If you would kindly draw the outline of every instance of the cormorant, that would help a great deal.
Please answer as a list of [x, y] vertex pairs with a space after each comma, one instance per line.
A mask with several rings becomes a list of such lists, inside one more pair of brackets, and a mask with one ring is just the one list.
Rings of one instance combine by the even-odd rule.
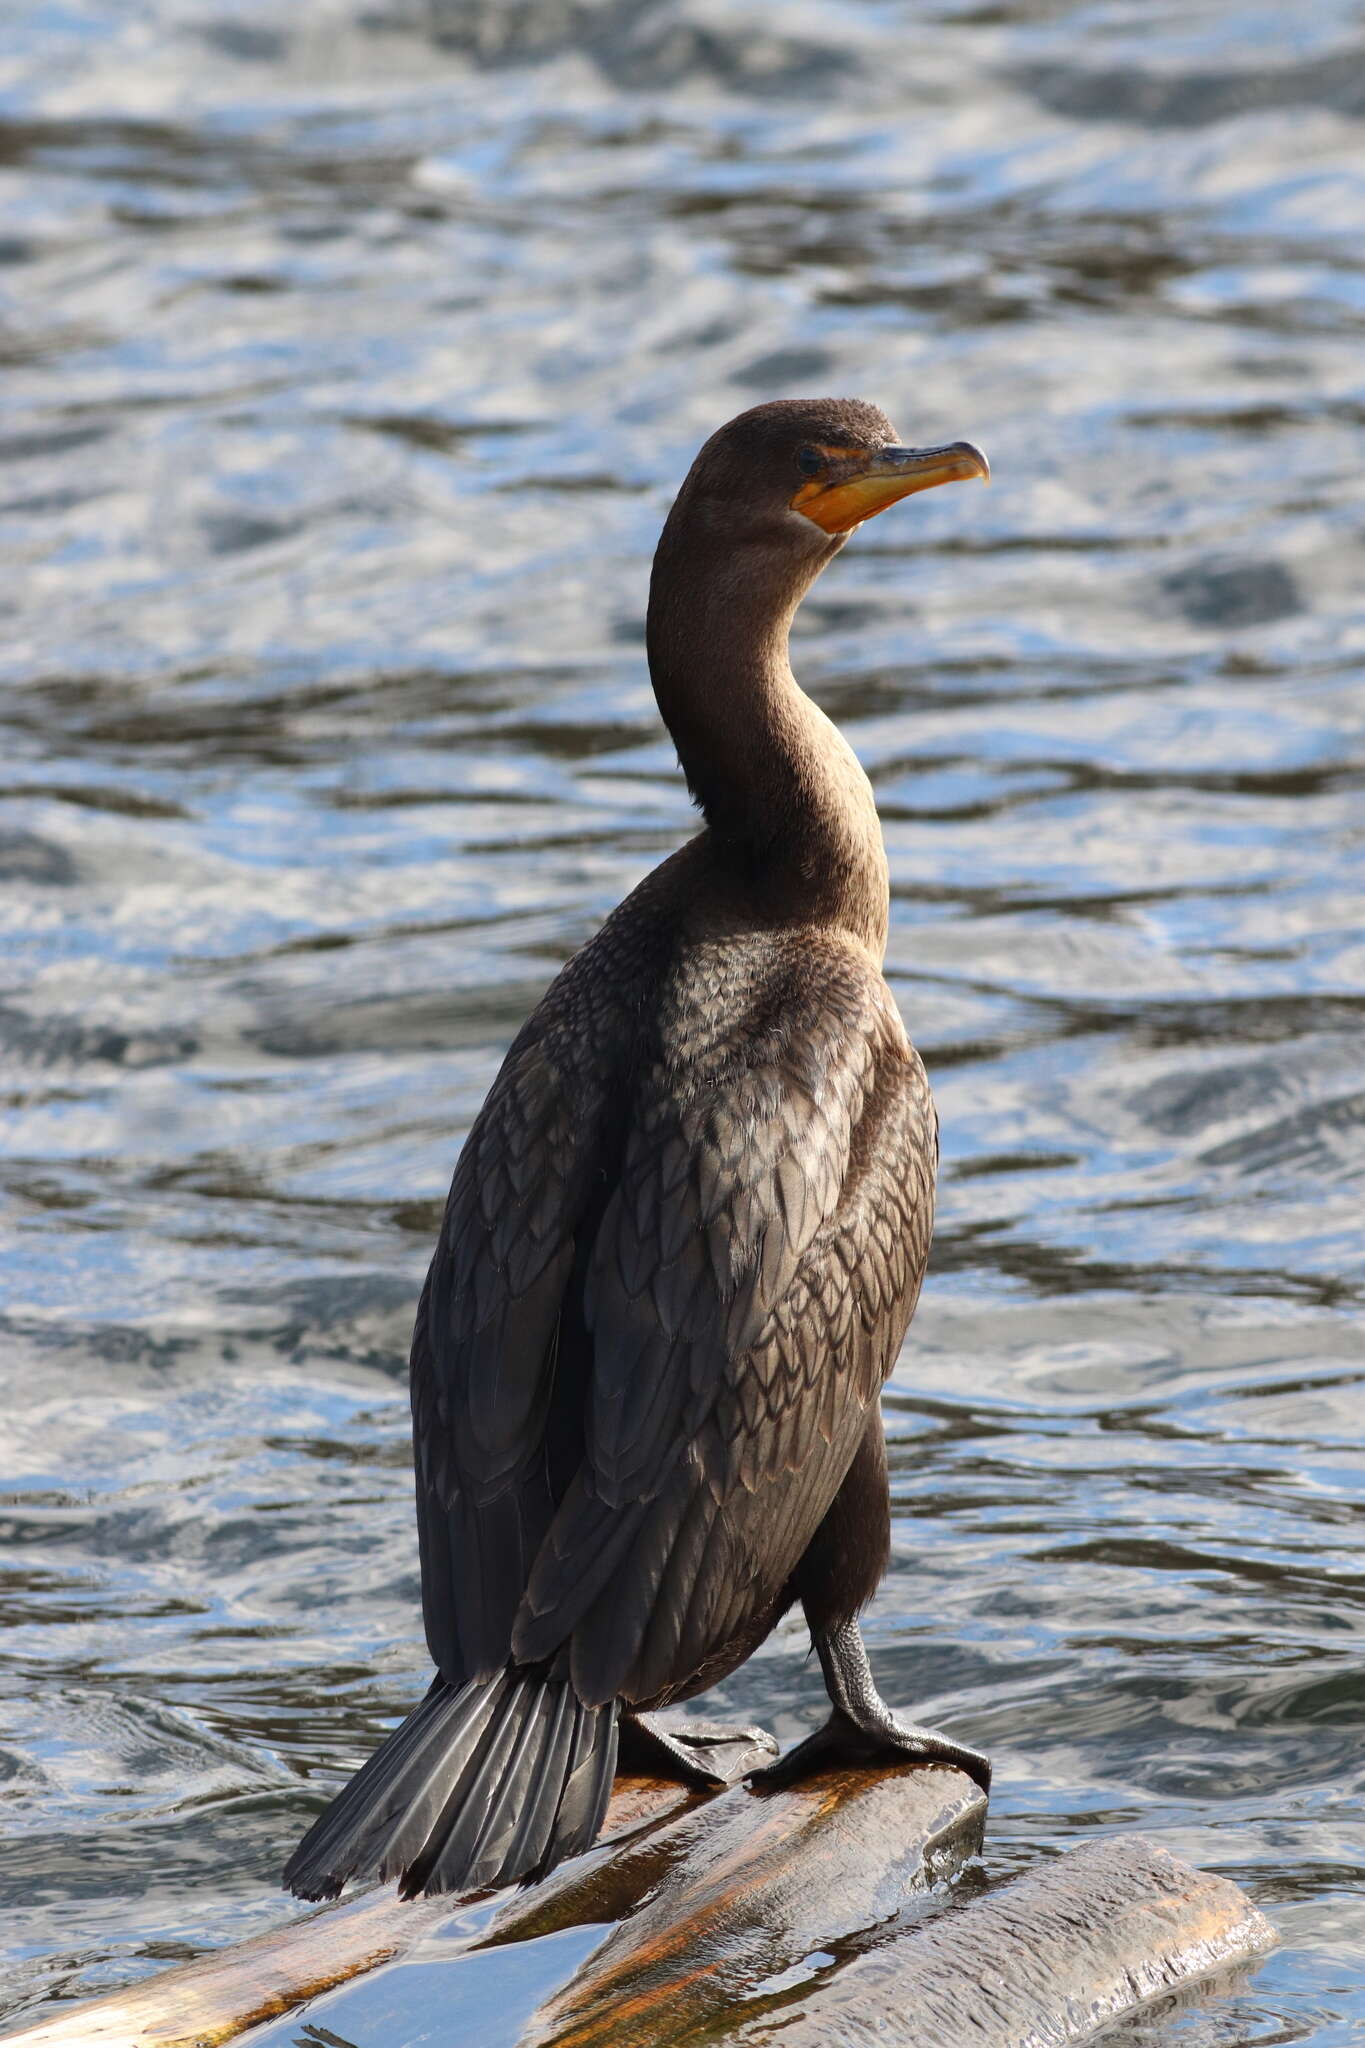
[[871, 787], [850, 746], [792, 677], [787, 631], [802, 596], [860, 522], [917, 490], [990, 473], [971, 444], [906, 449], [882, 411], [859, 401], [765, 403], [728, 422], [703, 446], [670, 512], [654, 560], [647, 621], [649, 674], [705, 828], [649, 875], [566, 965], [516, 1037], [460, 1155], [415, 1323], [411, 1384], [424, 1619], [437, 1674], [425, 1699], [358, 1772], [293, 1853], [284, 1882], [307, 1899], [335, 1895], [351, 1876], [397, 1876], [406, 1895], [483, 1887], [541, 1874], [594, 1839], [606, 1807], [622, 1732], [688, 1777], [708, 1778], [685, 1740], [642, 1717], [711, 1686], [745, 1659], [799, 1599], [832, 1700], [828, 1722], [758, 1779], [788, 1779], [830, 1760], [888, 1755], [950, 1761], [988, 1785], [987, 1759], [935, 1732], [900, 1724], [876, 1692], [857, 1624], [889, 1561], [889, 1495], [878, 1397], [911, 1319], [930, 1247], [938, 1128], [925, 1074], [882, 974], [889, 905], [887, 861]]

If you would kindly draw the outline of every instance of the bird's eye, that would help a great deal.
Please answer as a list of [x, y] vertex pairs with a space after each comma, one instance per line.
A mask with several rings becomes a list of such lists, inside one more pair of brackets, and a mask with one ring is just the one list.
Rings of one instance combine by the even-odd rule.
[[810, 446], [805, 446], [799, 450], [796, 460], [799, 470], [808, 477], [818, 474], [824, 468], [824, 459], [818, 450]]

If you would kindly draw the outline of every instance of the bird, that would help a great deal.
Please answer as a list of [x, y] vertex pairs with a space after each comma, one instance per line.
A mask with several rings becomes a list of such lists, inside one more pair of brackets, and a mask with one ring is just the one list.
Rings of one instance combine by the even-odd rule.
[[890, 1560], [890, 1504], [879, 1390], [895, 1363], [920, 1292], [932, 1231], [939, 1128], [927, 1079], [884, 976], [889, 871], [872, 788], [850, 744], [792, 675], [788, 630], [805, 592], [863, 522], [914, 492], [991, 474], [971, 442], [909, 448], [877, 406], [851, 399], [783, 399], [747, 409], [706, 440], [672, 504], [652, 564], [645, 643], [655, 697], [701, 819], [700, 829], [635, 888], [563, 968], [515, 1038], [460, 1153], [414, 1321], [410, 1382], [423, 1615], [435, 1675], [425, 1697], [319, 1816], [286, 1864], [284, 1884], [308, 1900], [336, 1896], [350, 1878], [396, 1878], [405, 1897], [529, 1882], [590, 1845], [601, 1827], [619, 1755], [641, 1755], [689, 1784], [718, 1780], [687, 1729], [659, 1717], [734, 1671], [799, 1602], [830, 1694], [829, 1717], [810, 1737], [747, 1775], [759, 1790], [841, 1763], [905, 1759], [953, 1763], [989, 1789], [990, 1761], [971, 1747], [900, 1719], [877, 1692], [858, 1623]]

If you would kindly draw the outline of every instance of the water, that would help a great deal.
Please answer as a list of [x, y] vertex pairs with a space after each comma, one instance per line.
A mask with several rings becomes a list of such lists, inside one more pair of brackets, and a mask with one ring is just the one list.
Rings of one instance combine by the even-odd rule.
[[[885, 1690], [995, 1753], [989, 1868], [1000, 1873], [1098, 1830], [1139, 1827], [1246, 1884], [1283, 1930], [1283, 1948], [1205, 2021], [1222, 2041], [1345, 2043], [1365, 2024], [1362, 1204], [1365, 1152], [1361, 431], [1365, 404], [1365, 6], [1342, 0], [1291, 10], [1219, 0], [816, 0], [780, 9], [734, 0], [300, 0], [58, 0], [10, 12], [0, 47], [3, 986], [4, 1557], [0, 1737], [7, 2013], [103, 1988], [288, 1917], [274, 1875], [305, 1820], [423, 1684], [403, 1379], [407, 1327], [454, 1156], [509, 1037], [554, 969], [691, 820], [642, 666], [647, 561], [670, 494], [704, 432], [761, 396], [835, 390], [882, 402], [908, 438], [980, 440], [997, 484], [918, 499], [859, 534], [800, 616], [797, 668], [856, 743], [876, 783], [893, 867], [892, 984], [933, 1075], [945, 1131], [941, 1221], [930, 1283], [891, 1392], [897, 1558], [869, 1631]], [[821, 1711], [793, 1625], [723, 1691], [789, 1739]]]

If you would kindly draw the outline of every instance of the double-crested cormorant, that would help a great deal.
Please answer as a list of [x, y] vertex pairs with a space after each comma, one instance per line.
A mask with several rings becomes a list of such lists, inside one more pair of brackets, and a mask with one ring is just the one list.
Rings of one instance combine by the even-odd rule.
[[620, 1728], [693, 1777], [686, 1741], [641, 1717], [698, 1693], [740, 1665], [799, 1598], [832, 1700], [826, 1725], [761, 1776], [790, 1778], [827, 1760], [890, 1754], [958, 1763], [987, 1785], [987, 1760], [938, 1734], [899, 1723], [874, 1689], [856, 1618], [880, 1582], [889, 1556], [889, 1496], [878, 1397], [915, 1308], [930, 1241], [938, 1128], [925, 1075], [883, 977], [889, 874], [871, 787], [848, 743], [793, 679], [787, 632], [802, 595], [860, 522], [915, 491], [989, 472], [970, 444], [908, 450], [876, 407], [834, 400], [766, 403], [732, 420], [704, 445], [671, 510], [654, 560], [646, 635], [653, 688], [706, 827], [643, 881], [558, 976], [513, 1043], [459, 1159], [412, 1337], [411, 1384], [424, 1617], [437, 1674], [424, 1701], [355, 1776], [294, 1852], [284, 1881], [307, 1898], [335, 1895], [350, 1876], [398, 1876], [407, 1895], [498, 1884], [544, 1872], [595, 1838], [613, 1781]]

